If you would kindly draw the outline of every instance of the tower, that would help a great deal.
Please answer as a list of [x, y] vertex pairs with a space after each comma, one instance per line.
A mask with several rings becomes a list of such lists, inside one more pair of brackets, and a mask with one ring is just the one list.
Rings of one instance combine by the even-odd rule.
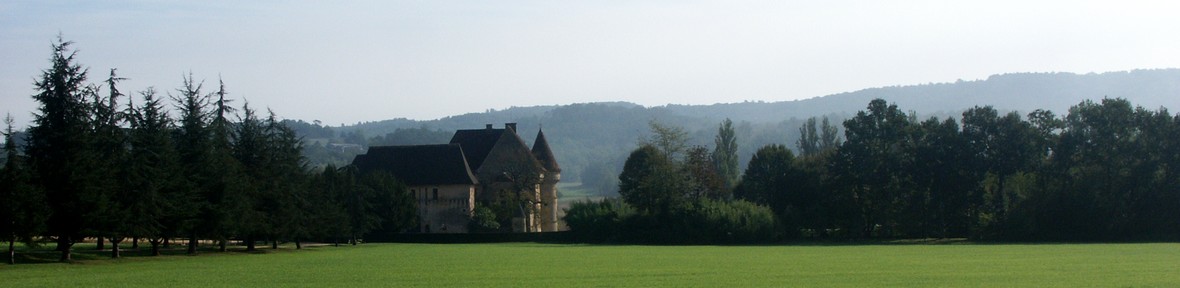
[[560, 181], [560, 174], [561, 170], [550, 148], [544, 135], [543, 130], [539, 130], [536, 139], [533, 144], [532, 153], [545, 170], [540, 187], [540, 193], [541, 203], [539, 219], [541, 226], [541, 231], [546, 232], [557, 231], [559, 226], [558, 223], [558, 208], [556, 184]]

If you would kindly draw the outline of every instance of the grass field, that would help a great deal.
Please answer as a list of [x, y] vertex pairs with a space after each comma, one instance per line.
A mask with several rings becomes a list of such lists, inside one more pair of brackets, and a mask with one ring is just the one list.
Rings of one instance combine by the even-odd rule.
[[1180, 287], [1180, 244], [1054, 244], [1008, 245], [948, 244], [934, 245], [809, 245], [787, 246], [612, 246], [515, 243], [511, 244], [366, 244], [358, 246], [320, 247], [295, 251], [287, 249], [259, 254], [233, 253], [207, 253], [197, 256], [134, 257], [116, 261], [94, 260], [71, 264], [28, 264], [0, 267], [0, 286], [5, 287], [211, 287], [291, 286], [296, 287], [500, 287], [566, 287], [570, 286], [643, 287], [770, 287]]
[[577, 182], [565, 183], [567, 182], [561, 182], [557, 184], [557, 188], [560, 192], [560, 197], [559, 202], [566, 205], [570, 202], [579, 201], [598, 200], [604, 198], [598, 192]]

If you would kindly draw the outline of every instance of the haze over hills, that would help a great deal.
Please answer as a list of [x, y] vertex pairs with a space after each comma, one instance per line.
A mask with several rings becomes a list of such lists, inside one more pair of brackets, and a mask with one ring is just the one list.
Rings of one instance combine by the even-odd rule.
[[691, 115], [716, 115], [715, 117], [729, 117], [737, 121], [765, 122], [770, 121], [781, 121], [793, 117], [802, 118], [827, 114], [852, 114], [864, 108], [869, 101], [876, 98], [882, 98], [906, 110], [916, 111], [920, 114], [957, 114], [963, 110], [978, 105], [990, 105], [1000, 110], [1026, 112], [1037, 109], [1049, 109], [1060, 115], [1066, 113], [1068, 108], [1086, 99], [1095, 100], [1105, 98], [1126, 98], [1139, 105], [1152, 109], [1160, 107], [1176, 108], [1180, 103], [1180, 69], [1161, 69], [1085, 74], [1063, 73], [1018, 73], [995, 75], [983, 80], [874, 88], [802, 100], [766, 103], [754, 102], [692, 106], [672, 105], [666, 106], [680, 114]]
[[[519, 123], [521, 138], [531, 141], [542, 125], [563, 170], [563, 182], [609, 182], [620, 169], [624, 157], [648, 131], [648, 121], [683, 127], [692, 137], [691, 144], [711, 146], [719, 122], [729, 117], [736, 123], [742, 167], [756, 149], [767, 144], [783, 144], [794, 149], [799, 127], [806, 118], [827, 115], [837, 127], [847, 117], [865, 108], [870, 100], [880, 98], [896, 104], [903, 110], [916, 112], [919, 118], [934, 116], [959, 118], [961, 112], [974, 106], [990, 105], [1001, 111], [1018, 111], [1022, 115], [1037, 109], [1048, 109], [1060, 116], [1067, 114], [1069, 107], [1086, 100], [1099, 100], [1103, 98], [1126, 98], [1136, 105], [1153, 110], [1163, 107], [1175, 112], [1180, 106], [1180, 68], [1083, 74], [1065, 73], [1017, 73], [994, 75], [983, 80], [874, 88], [795, 101], [730, 103], [707, 105], [672, 105], [646, 107], [626, 102], [587, 103], [551, 106], [518, 107], [459, 115], [424, 121], [393, 119], [332, 128], [342, 134], [352, 133], [352, 139], [371, 139], [380, 136], [375, 143], [354, 143], [363, 145], [414, 144], [443, 143], [454, 130], [480, 128], [487, 124]], [[601, 183], [602, 189], [610, 191], [612, 183]], [[345, 155], [335, 161], [344, 163], [352, 157]]]
[[[738, 122], [745, 121], [756, 123], [785, 121], [794, 118], [805, 118], [814, 116], [852, 114], [863, 109], [871, 99], [882, 98], [908, 111], [915, 111], [921, 114], [956, 114], [970, 107], [988, 105], [1000, 110], [1026, 112], [1037, 109], [1049, 109], [1060, 115], [1065, 114], [1068, 108], [1084, 100], [1098, 100], [1104, 98], [1125, 98], [1136, 104], [1149, 109], [1164, 107], [1174, 110], [1180, 106], [1180, 69], [1153, 69], [1114, 72], [1081, 74], [1069, 73], [1015, 73], [995, 75], [979, 80], [872, 88], [793, 101], [725, 103], [709, 105], [669, 105], [645, 108], [652, 111], [654, 117], [668, 114], [717, 120], [728, 118]], [[627, 102], [601, 102], [555, 106], [518, 107], [452, 116], [434, 120], [409, 120], [405, 118], [362, 123], [341, 127], [345, 131], [360, 129], [368, 135], [380, 135], [401, 128], [430, 127], [440, 129], [462, 129], [485, 124], [545, 117], [554, 109], [575, 105], [602, 105], [615, 108], [641, 108], [642, 106]]]

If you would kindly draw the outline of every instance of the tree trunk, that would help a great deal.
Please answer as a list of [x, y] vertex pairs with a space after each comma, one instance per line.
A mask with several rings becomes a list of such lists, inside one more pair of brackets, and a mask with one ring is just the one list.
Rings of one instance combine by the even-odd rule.
[[219, 244], [218, 242], [219, 248], [219, 252], [226, 252], [227, 250], [227, 239], [221, 238], [223, 239], [219, 239]]
[[170, 240], [169, 242], [169, 237], [163, 237], [162, 241], [162, 245], [164, 249], [169, 249], [171, 245]]
[[100, 251], [105, 249], [105, 244], [104, 237], [100, 236], [97, 237], [96, 246], [96, 250]]
[[271, 248], [273, 249], [277, 249], [278, 247], [278, 241], [276, 240], [272, 240], [271, 243]]
[[186, 254], [191, 255], [196, 255], [197, 253], [198, 242], [197, 237], [194, 233], [189, 236]]
[[111, 251], [111, 258], [112, 258], [116, 259], [121, 257], [119, 244], [122, 240], [119, 238], [112, 238], [111, 241], [111, 246], [112, 244]]
[[255, 240], [253, 236], [247, 236], [245, 240], [247, 248], [247, 251], [254, 252], [256, 247], [255, 244]]
[[296, 239], [295, 241], [296, 249], [298, 250], [302, 249], [302, 246], [300, 240]]
[[154, 239], [149, 239], [149, 241], [151, 248], [151, 256], [159, 256], [161, 255], [160, 250], [160, 248], [162, 240], [152, 238]]
[[139, 247], [140, 238], [137, 236], [136, 236], [132, 238], [132, 246], [129, 248], [134, 249], [138, 249]]
[[61, 262], [68, 262], [72, 261], [72, 257], [71, 253], [73, 243], [70, 236], [63, 236], [58, 239], [57, 244], [57, 250], [61, 251], [61, 256], [59, 260]]

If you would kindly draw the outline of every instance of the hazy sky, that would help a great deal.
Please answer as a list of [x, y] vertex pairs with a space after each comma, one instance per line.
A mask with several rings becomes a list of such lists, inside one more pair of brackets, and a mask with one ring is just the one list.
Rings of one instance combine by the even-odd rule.
[[212, 92], [220, 76], [234, 99], [246, 99], [256, 108], [270, 107], [283, 118], [317, 120], [333, 125], [396, 118], [427, 119], [508, 107], [625, 100], [645, 105], [690, 104], [795, 100], [872, 87], [979, 79], [1006, 72], [1098, 72], [1180, 66], [1180, 1], [525, 1], [42, 1], [6, 0], [0, 3], [0, 113], [11, 113], [23, 127], [37, 106], [31, 99], [34, 78], [49, 65], [50, 45], [59, 32], [77, 45], [79, 62], [90, 68], [90, 80], [101, 83], [112, 67], [127, 79], [120, 89], [130, 93], [150, 86], [173, 93], [189, 71]]

